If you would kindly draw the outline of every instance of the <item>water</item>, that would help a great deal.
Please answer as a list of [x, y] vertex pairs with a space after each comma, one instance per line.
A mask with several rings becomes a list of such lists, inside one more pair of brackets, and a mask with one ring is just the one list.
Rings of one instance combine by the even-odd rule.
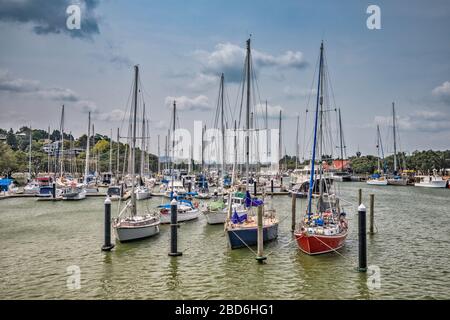
[[[269, 256], [264, 266], [257, 263], [253, 252], [246, 248], [232, 251], [228, 247], [222, 226], [209, 226], [203, 217], [196, 221], [183, 224], [179, 230], [179, 248], [183, 253], [183, 257], [171, 258], [167, 255], [169, 248], [169, 225], [162, 226], [160, 235], [146, 240], [124, 244], [118, 243], [112, 252], [106, 254], [100, 250], [103, 242], [103, 198], [91, 198], [78, 202], [39, 202], [32, 198], [2, 200], [0, 216], [0, 299], [266, 299], [450, 299], [450, 209], [449, 204], [450, 190], [407, 187], [377, 187], [359, 183], [339, 183], [342, 197], [356, 204], [358, 187], [363, 189], [363, 200], [367, 205], [369, 192], [375, 194], [375, 220], [378, 233], [368, 237], [368, 264], [380, 267], [380, 289], [369, 289], [367, 285], [368, 274], [356, 272], [358, 253], [356, 208], [347, 204], [346, 209], [349, 214], [350, 231], [345, 247], [336, 254], [308, 256], [298, 250], [290, 231], [290, 215], [291, 199], [286, 196], [275, 197], [273, 202], [280, 219], [279, 239], [265, 246], [265, 253]], [[67, 266], [78, 265], [81, 271], [81, 289], [75, 290], [67, 288]], [[138, 204], [153, 207], [161, 202], [163, 198], [155, 198]], [[297, 199], [297, 214], [305, 211], [305, 200]], [[113, 215], [117, 205], [113, 202]]]

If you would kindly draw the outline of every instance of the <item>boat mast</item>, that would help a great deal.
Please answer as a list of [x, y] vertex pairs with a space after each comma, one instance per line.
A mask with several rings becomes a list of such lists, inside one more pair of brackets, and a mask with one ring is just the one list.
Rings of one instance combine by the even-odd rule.
[[299, 125], [300, 115], [297, 115], [297, 119], [296, 136], [296, 144], [295, 165], [295, 169], [299, 168], [298, 167], [299, 148]]
[[134, 66], [135, 72], [134, 98], [133, 122], [132, 138], [131, 155], [131, 171], [132, 177], [131, 200], [131, 212], [134, 217], [136, 214], [136, 201], [135, 186], [136, 182], [135, 165], [135, 158], [136, 136], [137, 113], [138, 99], [138, 74], [139, 70], [137, 65]]
[[234, 154], [233, 171], [231, 185], [234, 186], [235, 178], [235, 172], [237, 164], [237, 122], [235, 119], [234, 124]]
[[280, 166], [280, 161], [282, 158], [282, 131], [281, 133], [282, 127], [281, 129], [282, 123], [282, 112], [280, 109], [279, 116], [279, 149], [279, 154], [278, 167], [278, 171], [280, 174], [282, 170], [282, 166]]
[[222, 72], [221, 76], [220, 87], [221, 110], [221, 121], [222, 141], [222, 185], [224, 185], [225, 173], [225, 169], [226, 163], [225, 159], [226, 155], [225, 150], [225, 133], [224, 112], [224, 75]]
[[[320, 207], [321, 206], [323, 194], [323, 185], [322, 181], [323, 177], [323, 125], [323, 100], [324, 80], [325, 82], [324, 75], [324, 71], [323, 60], [322, 63], [322, 67], [320, 70], [319, 75], [322, 79], [320, 85], [320, 97], [319, 104], [320, 102], [319, 121], [319, 199], [318, 203]], [[323, 56], [323, 51], [322, 49], [321, 55]]]
[[60, 125], [61, 141], [61, 146], [60, 165], [60, 177], [62, 177], [64, 172], [64, 105], [62, 105], [61, 121]]
[[142, 133], [141, 148], [141, 152], [140, 171], [140, 177], [142, 181], [142, 179], [144, 172], [145, 153], [144, 151], [145, 149], [145, 142], [146, 144], [145, 137], [146, 133], [145, 126], [146, 126], [145, 122], [145, 102], [143, 105], [142, 124]]
[[266, 159], [268, 159], [269, 153], [269, 142], [268, 125], [268, 108], [267, 99], [265, 102], [265, 122], [266, 140]]
[[251, 52], [250, 45], [251, 39], [248, 39], [247, 42], [247, 77], [247, 95], [246, 118], [246, 136], [245, 134], [246, 142], [245, 144], [246, 148], [246, 191], [250, 190], [249, 189], [249, 143], [250, 115], [250, 87], [251, 89], [250, 82], [251, 72], [250, 68], [251, 58]]
[[158, 170], [157, 168], [158, 172], [158, 176], [160, 173], [160, 136], [158, 133], [157, 138], [157, 144], [158, 160]]
[[176, 118], [176, 102], [174, 99], [173, 106], [173, 133], [172, 142], [172, 158], [171, 173], [172, 179], [171, 178], [172, 191], [171, 193], [172, 197], [170, 198], [173, 198], [174, 188], [174, 180], [175, 176], [174, 173], [174, 169], [175, 149], [175, 138]]
[[31, 154], [32, 150], [32, 128], [30, 124], [29, 139], [29, 178], [31, 181], [31, 168], [32, 158]]
[[119, 157], [120, 153], [120, 141], [119, 143], [120, 135], [119, 128], [117, 128], [117, 158], [116, 177], [116, 183], [117, 185], [119, 181], [120, 161]]
[[340, 144], [341, 162], [341, 172], [345, 171], [344, 170], [344, 164], [343, 147], [344, 149], [343, 142], [343, 136], [342, 127], [341, 116], [341, 112], [340, 107], [338, 111], [339, 119], [339, 126], [340, 140]]
[[376, 148], [377, 146], [378, 160], [378, 173], [382, 172], [381, 171], [381, 167], [380, 160], [381, 159], [380, 154], [380, 132], [379, 125], [377, 125], [377, 144]]
[[91, 118], [91, 112], [88, 112], [88, 129], [86, 143], [85, 162], [84, 179], [84, 183], [86, 186], [87, 182], [87, 177], [89, 173], [89, 165], [90, 147], [90, 136]]
[[319, 100], [323, 100], [322, 99], [320, 91], [321, 85], [321, 78], [323, 58], [323, 43], [322, 41], [320, 49], [319, 72], [317, 92], [316, 103], [315, 123], [314, 128], [314, 137], [311, 164], [310, 181], [309, 185], [308, 204], [308, 208], [307, 212], [308, 216], [309, 221], [311, 217], [312, 194], [314, 185], [314, 175], [315, 175], [314, 171], [315, 163], [316, 148], [317, 134], [317, 129], [319, 109]]
[[396, 124], [395, 109], [394, 102], [392, 102], [392, 106], [393, 122], [393, 130], [394, 148], [394, 174], [397, 174], [397, 156], [396, 139]]
[[109, 172], [112, 176], [112, 147], [113, 147], [112, 143], [113, 137], [112, 139], [113, 135], [113, 132], [111, 128], [110, 131], [110, 144], [109, 161]]
[[[47, 151], [48, 155], [48, 166], [47, 173], [50, 174], [50, 153], [51, 152]], [[50, 130], [50, 125], [48, 128], [48, 139], [50, 144], [51, 144], [51, 140], [50, 137], [51, 139]]]

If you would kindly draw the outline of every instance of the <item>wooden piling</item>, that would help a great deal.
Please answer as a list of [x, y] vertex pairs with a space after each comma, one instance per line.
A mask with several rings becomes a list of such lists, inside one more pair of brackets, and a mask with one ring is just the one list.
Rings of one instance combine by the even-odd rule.
[[358, 206], [362, 204], [362, 189], [360, 189], [362, 188], [358, 189]]
[[257, 184], [256, 179], [253, 184], [254, 184], [254, 196], [258, 195], [257, 194]]
[[369, 217], [369, 234], [373, 234], [375, 233], [374, 230], [374, 194], [370, 194], [370, 200]]

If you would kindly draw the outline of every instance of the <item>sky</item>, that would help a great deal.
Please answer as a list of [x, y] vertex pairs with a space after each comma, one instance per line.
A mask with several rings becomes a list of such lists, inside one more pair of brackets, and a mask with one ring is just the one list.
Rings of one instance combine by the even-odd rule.
[[[292, 156], [295, 152], [295, 134], [298, 114], [300, 118], [299, 143], [302, 156], [310, 149], [312, 114], [315, 98], [316, 68], [320, 45], [323, 40], [334, 101], [333, 108], [340, 108], [347, 155], [354, 155], [358, 149], [364, 154], [376, 154], [376, 124], [380, 125], [385, 152], [392, 153], [392, 101], [396, 107], [400, 150], [407, 151], [450, 148], [450, 43], [448, 33], [450, 29], [450, 1], [283, 1], [193, 0], [189, 1], [33, 0], [0, 0], [0, 127], [6, 129], [30, 125], [34, 128], [59, 128], [61, 105], [66, 107], [65, 129], [77, 136], [87, 132], [87, 112], [91, 111], [96, 132], [109, 135], [110, 131], [127, 127], [125, 113], [129, 106], [129, 97], [135, 63], [140, 67], [142, 89], [150, 121], [151, 150], [156, 153], [156, 136], [160, 135], [162, 144], [169, 125], [172, 100], [178, 101], [180, 126], [192, 131], [194, 120], [201, 120], [209, 127], [213, 126], [218, 96], [220, 76], [224, 72], [228, 109], [236, 113], [246, 40], [251, 36], [252, 55], [257, 84], [254, 105], [268, 101], [269, 127], [278, 128], [278, 113], [282, 110], [283, 149]], [[81, 8], [81, 29], [68, 30], [66, 8], [75, 3]], [[377, 5], [380, 9], [381, 29], [369, 29], [366, 22], [371, 14], [366, 12], [369, 5]]]

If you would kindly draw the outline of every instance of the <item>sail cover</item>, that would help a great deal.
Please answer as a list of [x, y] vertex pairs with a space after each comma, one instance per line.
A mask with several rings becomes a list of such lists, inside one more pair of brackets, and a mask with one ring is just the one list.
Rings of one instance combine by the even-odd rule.
[[263, 200], [256, 198], [254, 198], [252, 199], [249, 191], [246, 192], [245, 201], [245, 206], [248, 207], [252, 206], [256, 207], [264, 204]]
[[247, 214], [239, 215], [236, 210], [235, 210], [231, 218], [232, 223], [237, 224], [244, 222], [247, 218]]

